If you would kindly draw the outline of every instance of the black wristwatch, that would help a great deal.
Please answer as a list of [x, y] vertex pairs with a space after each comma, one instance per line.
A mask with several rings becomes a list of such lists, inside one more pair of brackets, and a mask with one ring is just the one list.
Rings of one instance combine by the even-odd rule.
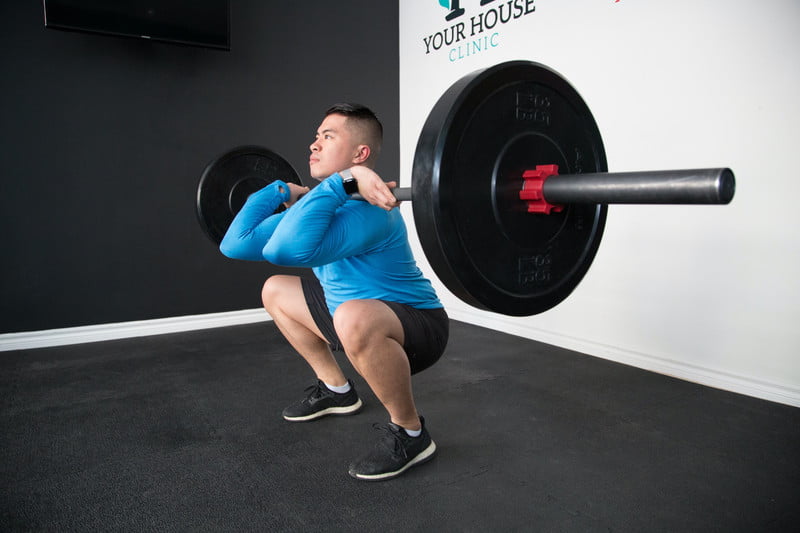
[[358, 184], [356, 180], [349, 169], [347, 169], [339, 172], [343, 179], [343, 187], [346, 194], [350, 195], [354, 194], [358, 192]]

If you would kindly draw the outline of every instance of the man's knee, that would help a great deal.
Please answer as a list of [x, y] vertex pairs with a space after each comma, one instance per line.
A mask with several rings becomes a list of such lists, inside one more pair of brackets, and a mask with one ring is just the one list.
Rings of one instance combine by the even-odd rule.
[[354, 301], [348, 301], [339, 305], [334, 314], [333, 319], [334, 327], [339, 337], [346, 349], [351, 350], [358, 351], [365, 341], [365, 337], [369, 332], [369, 316], [365, 316], [363, 309], [364, 306]]
[[266, 280], [262, 288], [261, 295], [262, 302], [265, 308], [269, 309], [274, 303], [277, 299], [276, 296], [279, 290], [279, 285], [275, 278], [278, 276], [272, 276]]
[[292, 290], [295, 290], [296, 281], [292, 276], [278, 275], [274, 275], [267, 279], [263, 285], [261, 294], [263, 306], [269, 311], [276, 309]]
[[353, 300], [342, 303], [334, 314], [333, 320], [336, 331], [346, 351], [356, 353], [367, 348], [372, 343], [390, 337], [396, 337], [394, 330], [397, 326], [392, 323], [393, 313], [387, 308], [377, 307], [382, 304], [376, 301], [366, 300]]

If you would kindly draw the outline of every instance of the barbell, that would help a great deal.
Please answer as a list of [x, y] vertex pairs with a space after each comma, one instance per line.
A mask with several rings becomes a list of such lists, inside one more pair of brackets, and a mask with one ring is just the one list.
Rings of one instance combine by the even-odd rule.
[[[584, 100], [566, 79], [548, 67], [531, 61], [511, 61], [470, 73], [448, 88], [431, 110], [418, 139], [413, 163], [411, 188], [394, 188], [398, 200], [411, 201], [419, 240], [434, 272], [451, 292], [471, 306], [508, 315], [525, 316], [544, 312], [562, 302], [582, 280], [596, 255], [604, 228], [609, 204], [729, 204], [735, 193], [735, 177], [729, 168], [695, 169], [608, 173], [604, 148], [597, 124]], [[298, 174], [286, 160], [265, 148], [250, 146], [235, 149], [212, 161], [201, 175], [197, 198], [198, 220], [217, 245], [249, 194], [276, 180], [301, 184]]]

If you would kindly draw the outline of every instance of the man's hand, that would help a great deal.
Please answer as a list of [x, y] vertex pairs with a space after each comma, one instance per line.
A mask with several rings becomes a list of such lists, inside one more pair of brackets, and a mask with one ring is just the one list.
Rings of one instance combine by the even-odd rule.
[[388, 211], [400, 205], [400, 203], [390, 191], [398, 185], [395, 181], [388, 182], [384, 182], [378, 174], [368, 167], [358, 165], [350, 168], [353, 176], [356, 180], [358, 184], [358, 192], [367, 201], [371, 204]]
[[289, 188], [290, 194], [290, 200], [283, 203], [287, 208], [291, 207], [299, 198], [302, 195], [308, 193], [310, 189], [307, 187], [298, 185], [294, 183], [290, 182], [286, 184]]

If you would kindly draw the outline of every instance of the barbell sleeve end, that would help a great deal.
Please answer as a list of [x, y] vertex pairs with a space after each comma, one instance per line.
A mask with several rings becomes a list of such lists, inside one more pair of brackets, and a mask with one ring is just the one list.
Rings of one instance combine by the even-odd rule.
[[547, 202], [555, 204], [585, 203], [598, 204], [729, 204], [733, 198], [735, 191], [735, 176], [730, 168], [696, 169], [611, 173], [596, 173], [561, 175], [556, 174], [548, 177], [542, 188], [543, 195]]

